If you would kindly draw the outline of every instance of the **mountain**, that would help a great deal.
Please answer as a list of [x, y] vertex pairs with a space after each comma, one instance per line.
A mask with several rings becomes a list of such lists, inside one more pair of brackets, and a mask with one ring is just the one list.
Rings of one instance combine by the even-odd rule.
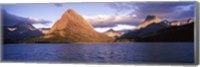
[[38, 19], [36, 20], [32, 18], [27, 18], [14, 15], [7, 12], [6, 10], [2, 9], [1, 8], [2, 15], [3, 31], [3, 37], [4, 43], [13, 43], [20, 42], [24, 40], [31, 39], [37, 37], [45, 35], [33, 26], [31, 25], [34, 23], [48, 23], [49, 21]]
[[104, 34], [105, 34], [111, 37], [115, 38], [119, 37], [124, 34], [130, 31], [131, 30], [124, 30], [116, 31], [112, 29], [110, 29], [103, 33]]
[[194, 40], [194, 22], [181, 26], [174, 26], [158, 31], [158, 33], [154, 35], [142, 38], [137, 39], [137, 41], [142, 42], [159, 42], [157, 41], [162, 42], [193, 42]]
[[158, 31], [165, 28], [169, 27], [168, 23], [167, 25], [168, 21], [164, 20], [166, 21], [160, 21], [160, 19], [158, 17], [154, 16], [147, 16], [147, 17], [144, 22], [137, 26], [134, 30], [127, 33], [118, 38], [119, 39], [125, 39], [123, 38], [128, 39], [136, 39], [137, 38], [150, 36], [156, 34], [157, 32]]
[[[148, 42], [170, 42], [174, 41], [172, 42], [185, 41], [193, 41], [193, 31], [194, 33], [193, 28], [193, 22], [191, 22], [191, 20], [192, 19], [188, 20], [187, 24], [183, 24], [177, 23], [175, 25], [170, 23], [173, 23], [166, 20], [162, 21], [160, 21], [158, 17], [154, 16], [150, 15], [152, 16], [147, 16], [147, 17], [144, 22], [137, 26], [136, 29], [132, 30], [132, 31], [127, 33], [116, 39], [116, 41], [119, 40], [127, 39], [131, 41]], [[191, 33], [188, 33], [189, 32]]]
[[88, 22], [81, 16], [73, 10], [72, 9], [68, 9], [56, 23], [55, 21], [55, 23], [50, 30], [46, 35], [40, 38], [36, 39], [34, 39], [34, 41], [39, 42], [51, 42], [66, 43], [83, 42], [109, 42], [113, 41], [113, 38], [110, 37], [106, 35], [96, 32], [91, 24]]
[[43, 34], [47, 34], [50, 30], [50, 28], [41, 28], [37, 29], [40, 30]]
[[109, 29], [109, 30], [103, 33], [104, 34], [111, 37], [116, 38], [118, 36], [113, 32], [116, 32], [112, 29]]
[[2, 27], [5, 29], [3, 29], [4, 43], [13, 43], [18, 42], [29, 39], [41, 36], [43, 36], [43, 33], [41, 32], [30, 24], [29, 23], [21, 22], [13, 26], [6, 26]]
[[159, 18], [156, 16], [152, 15], [148, 15], [144, 21], [145, 22], [143, 22], [134, 29], [136, 30], [142, 28], [144, 28], [149, 25], [154, 23], [157, 24], [155, 23], [160, 23], [161, 22], [160, 18]]

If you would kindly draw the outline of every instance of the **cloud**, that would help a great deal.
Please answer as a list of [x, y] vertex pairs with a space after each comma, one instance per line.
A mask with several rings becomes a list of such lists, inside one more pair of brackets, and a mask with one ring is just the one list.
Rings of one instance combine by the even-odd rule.
[[136, 2], [134, 3], [111, 3], [107, 4], [107, 6], [115, 10], [116, 10], [116, 14], [124, 13], [125, 12], [130, 12], [127, 14], [132, 15], [137, 15], [138, 18], [145, 18], [147, 14], [148, 15], [154, 15], [159, 16], [162, 20], [162, 18], [173, 19], [181, 19], [190, 17], [194, 17], [195, 15], [194, 11], [195, 9], [195, 2]]
[[55, 3], [54, 5], [58, 7], [60, 7], [64, 5], [60, 3], [59, 3]]
[[49, 21], [42, 19], [35, 18], [30, 17], [26, 19], [28, 20], [27, 21], [31, 23], [32, 24], [41, 24], [45, 25], [51, 23], [51, 21]]
[[110, 29], [112, 29], [116, 31], [125, 30], [132, 30], [137, 26], [132, 25], [122, 24], [118, 24], [112, 27], [98, 27], [94, 28], [96, 31], [101, 32], [105, 32], [109, 30]]
[[98, 15], [94, 16], [82, 16], [95, 27], [107, 27], [114, 26], [118, 24], [123, 24], [138, 25], [139, 23], [140, 22], [144, 19], [140, 19], [136, 18], [136, 15], [121, 16], [117, 16], [105, 15]]
[[30, 17], [26, 18], [28, 17], [23, 17], [14, 15], [7, 12], [6, 10], [2, 9], [1, 8], [2, 12], [2, 21], [5, 26], [12, 26], [22, 22], [26, 22], [31, 24], [35, 24], [46, 25], [53, 23], [52, 22], [47, 20], [34, 18]]
[[[143, 22], [147, 15], [153, 15], [157, 16], [163, 20], [167, 19], [168, 20], [181, 20], [189, 18], [194, 18], [195, 14], [194, 13], [195, 7], [195, 3], [193, 2], [135, 2], [133, 3], [128, 2], [124, 3], [109, 3], [105, 5], [115, 10], [115, 14], [114, 16], [108, 15], [104, 15], [88, 16], [82, 16], [95, 27], [111, 27], [115, 26], [119, 24], [126, 24], [133, 25], [137, 26], [138, 25], [142, 22]], [[103, 29], [108, 29], [106, 28], [105, 28]]]

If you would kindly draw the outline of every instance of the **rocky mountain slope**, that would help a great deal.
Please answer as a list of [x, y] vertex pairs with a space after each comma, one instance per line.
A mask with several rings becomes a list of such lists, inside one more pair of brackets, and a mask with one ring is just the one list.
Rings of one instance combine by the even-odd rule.
[[56, 23], [55, 21], [55, 23], [50, 30], [45, 36], [39, 38], [33, 39], [35, 42], [53, 42], [64, 43], [85, 42], [109, 42], [113, 41], [113, 38], [103, 34], [96, 32], [91, 24], [88, 22], [81, 16], [73, 10], [72, 9], [68, 9]]
[[31, 25], [31, 24], [23, 22], [21, 22], [13, 26], [4, 26], [3, 29], [4, 43], [12, 43], [21, 42], [21, 41], [37, 37], [45, 35], [43, 33]]
[[126, 38], [130, 39], [134, 38], [134, 39], [142, 37], [145, 37], [156, 34], [158, 30], [160, 30], [168, 27], [170, 26], [166, 23], [169, 21], [160, 21], [160, 19], [158, 17], [154, 16], [147, 16], [143, 23], [142, 23], [139, 25], [133, 30], [125, 34], [118, 38], [118, 39], [122, 39]]
[[158, 32], [157, 34], [142, 38], [138, 38], [137, 41], [144, 42], [159, 42], [157, 41], [162, 42], [193, 42], [194, 40], [194, 22], [192, 23], [181, 26], [174, 26], [158, 31]]
[[194, 28], [194, 22], [188, 21], [190, 22], [186, 22], [189, 24], [174, 26], [170, 25], [171, 22], [167, 21], [168, 20], [160, 21], [160, 19], [158, 17], [154, 16], [147, 16], [144, 22], [139, 25], [132, 31], [127, 33], [116, 39], [117, 40], [121, 40], [126, 39], [131, 41], [148, 42], [176, 42], [189, 41], [193, 41], [194, 30], [193, 26]]

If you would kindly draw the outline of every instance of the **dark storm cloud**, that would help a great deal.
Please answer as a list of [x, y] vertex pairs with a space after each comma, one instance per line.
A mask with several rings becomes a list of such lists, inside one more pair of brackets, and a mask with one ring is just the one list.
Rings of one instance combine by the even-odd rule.
[[118, 13], [126, 11], [130, 11], [129, 15], [131, 15], [136, 14], [138, 18], [145, 18], [147, 14], [148, 15], [155, 15], [161, 17], [159, 18], [175, 19], [181, 19], [190, 17], [194, 17], [195, 4], [194, 2], [138, 2], [136, 3], [112, 3], [108, 4], [108, 6], [116, 10], [116, 13]]
[[195, 6], [193, 5], [188, 5], [187, 8], [188, 6], [187, 10], [180, 11], [179, 14], [179, 15], [174, 14], [177, 15], [173, 18], [185, 19], [183, 18], [194, 18], [195, 16]]
[[24, 17], [22, 17], [11, 14], [6, 11], [7, 10], [1, 9], [2, 17], [2, 21], [4, 25], [14, 25], [21, 22], [26, 22], [32, 24], [37, 24], [48, 25], [49, 23], [53, 23], [52, 22], [47, 20], [34, 18], [28, 17], [30, 18]]
[[54, 5], [58, 7], [60, 7], [64, 5], [60, 3], [59, 3], [55, 3]]

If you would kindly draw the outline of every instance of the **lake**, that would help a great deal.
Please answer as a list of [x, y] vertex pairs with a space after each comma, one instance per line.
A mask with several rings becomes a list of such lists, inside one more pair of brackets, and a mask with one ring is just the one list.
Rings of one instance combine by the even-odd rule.
[[4, 44], [3, 47], [3, 61], [18, 62], [48, 62], [69, 63], [101, 63], [122, 64], [126, 64], [145, 63], [157, 63], [155, 64], [162, 63], [189, 63], [193, 64], [194, 62], [194, 43], [190, 42], [186, 42], [178, 43], [174, 42], [172, 43], [111, 43], [91, 44]]

